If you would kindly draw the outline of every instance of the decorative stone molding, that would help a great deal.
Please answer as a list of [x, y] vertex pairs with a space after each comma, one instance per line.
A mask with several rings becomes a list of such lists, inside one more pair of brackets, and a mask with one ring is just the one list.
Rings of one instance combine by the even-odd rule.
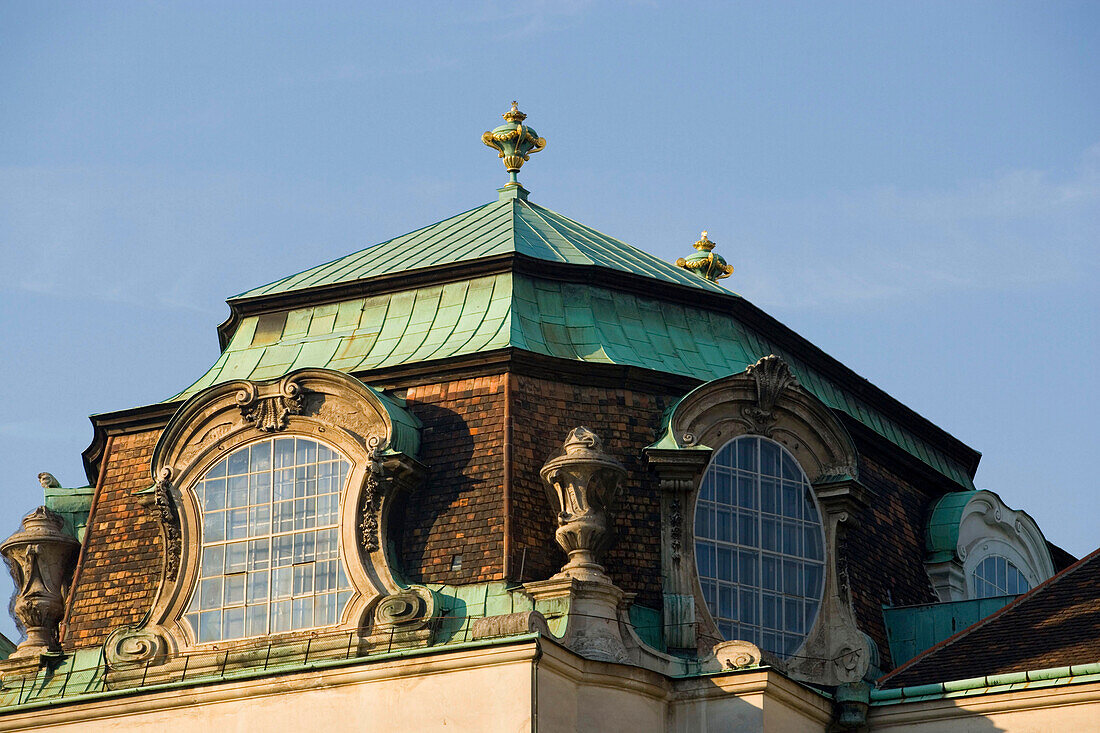
[[613, 538], [610, 523], [610, 514], [618, 497], [620, 482], [627, 472], [622, 465], [604, 452], [602, 442], [596, 434], [583, 426], [570, 431], [564, 443], [561, 454], [549, 460], [542, 468], [541, 474], [551, 503], [557, 505], [559, 526], [554, 536], [570, 558], [557, 577], [593, 581], [610, 582], [599, 560]]
[[163, 540], [165, 563], [164, 567], [165, 577], [173, 581], [178, 575], [182, 544], [179, 515], [171, 489], [171, 468], [163, 467], [157, 476], [150, 507], [159, 522]]
[[696, 646], [696, 623], [692, 526], [693, 494], [698, 476], [705, 470], [712, 454], [709, 448], [698, 448], [687, 450], [661, 450], [652, 448], [646, 451], [649, 464], [655, 469], [659, 477], [662, 520], [661, 554], [664, 632], [666, 645], [671, 649], [694, 650]]
[[113, 631], [104, 644], [104, 655], [108, 667], [113, 670], [137, 668], [162, 661], [167, 655], [169, 644], [164, 635], [157, 630], [145, 628], [124, 626]]
[[471, 626], [471, 638], [475, 640], [504, 637], [536, 632], [547, 637], [552, 636], [543, 613], [536, 611], [524, 611], [508, 614], [474, 619]]
[[382, 598], [377, 602], [371, 612], [372, 621], [367, 642], [371, 648], [385, 648], [386, 650], [428, 645], [435, 627], [436, 615], [436, 606], [434, 594], [428, 589], [422, 586], [413, 586]]
[[63, 520], [43, 505], [22, 519], [21, 528], [0, 546], [0, 552], [7, 561], [16, 589], [12, 610], [17, 620], [26, 632], [26, 638], [10, 656], [14, 659], [60, 653], [61, 649], [58, 639], [58, 625], [63, 616], [65, 599], [75, 566], [79, 542], [65, 533]]
[[737, 670], [762, 664], [763, 656], [761, 650], [751, 642], [739, 640], [720, 642], [713, 648], [713, 653], [722, 669]]
[[802, 647], [787, 664], [787, 673], [794, 678], [832, 686], [860, 682], [870, 668], [873, 656], [868, 637], [859, 629], [852, 606], [851, 593], [844, 559], [840, 551], [848, 531], [855, 526], [860, 512], [866, 505], [866, 490], [854, 479], [836, 480], [836, 471], [825, 472], [813, 486], [825, 523], [826, 545], [826, 567], [823, 597], [815, 622]]
[[[662, 578], [665, 600], [665, 633], [670, 647], [693, 648], [697, 639], [722, 638], [703, 598], [692, 551], [694, 532], [694, 508], [698, 490], [714, 449], [744, 435], [761, 435], [782, 444], [798, 462], [810, 481], [823, 515], [826, 539], [826, 577], [821, 609], [801, 651], [785, 666], [792, 677], [820, 684], [833, 685], [861, 679], [868, 666], [866, 639], [855, 623], [841, 550], [845, 528], [853, 524], [863, 503], [865, 490], [858, 482], [858, 456], [851, 438], [829, 408], [799, 385], [788, 365], [778, 356], [768, 355], [738, 374], [708, 382], [689, 393], [670, 412], [663, 437], [644, 452], [662, 487]], [[672, 552], [672, 539], [682, 535], [683, 552]], [[712, 651], [702, 643], [699, 654]]]
[[259, 430], [266, 432], [275, 432], [285, 430], [288, 425], [290, 416], [301, 414], [303, 407], [303, 395], [301, 387], [295, 380], [294, 375], [288, 375], [274, 384], [265, 384], [246, 382], [236, 396], [236, 400], [244, 420]]
[[385, 537], [394, 515], [425, 474], [414, 456], [419, 446], [418, 421], [401, 407], [401, 401], [385, 397], [351, 376], [328, 369], [304, 369], [267, 382], [236, 381], [212, 386], [190, 398], [177, 411], [161, 434], [152, 458], [153, 487], [140, 495], [160, 521], [166, 550], [165, 571], [143, 626], [119, 633], [110, 652], [119, 664], [133, 663], [151, 654], [155, 663], [197, 646], [183, 617], [199, 576], [202, 509], [191, 487], [215, 464], [237, 449], [273, 433], [302, 436], [326, 444], [352, 464], [340, 500], [340, 542], [353, 592], [337, 628], [371, 634], [382, 628], [403, 644], [431, 636], [418, 619], [432, 616], [434, 605], [430, 591], [409, 591], [398, 581]]
[[1054, 567], [1044, 536], [1035, 521], [1024, 512], [1011, 509], [991, 490], [972, 491], [944, 495], [934, 506], [926, 530], [926, 554], [925, 566], [940, 601], [962, 600], [974, 597], [973, 574], [983, 560], [991, 556], [1002, 556], [1015, 565], [1033, 587], [1053, 576]]

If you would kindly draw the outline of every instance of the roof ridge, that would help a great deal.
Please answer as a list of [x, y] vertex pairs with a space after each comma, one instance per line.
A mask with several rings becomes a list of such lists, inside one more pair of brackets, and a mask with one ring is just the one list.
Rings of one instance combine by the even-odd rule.
[[1036, 597], [1048, 592], [1053, 587], [1100, 555], [1100, 547], [1093, 551], [1070, 566], [1057, 573], [995, 612], [960, 630], [951, 636], [917, 655], [899, 667], [879, 678], [876, 682], [879, 686], [913, 667], [933, 654], [943, 650], [965, 637], [995, 622], [1021, 605], [1030, 602]]

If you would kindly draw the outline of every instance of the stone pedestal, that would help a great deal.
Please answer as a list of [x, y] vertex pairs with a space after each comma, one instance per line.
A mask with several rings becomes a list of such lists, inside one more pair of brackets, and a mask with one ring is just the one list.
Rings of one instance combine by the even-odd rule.
[[594, 660], [621, 663], [628, 663], [630, 659], [621, 632], [619, 618], [629, 599], [624, 592], [612, 583], [603, 581], [584, 581], [569, 577], [556, 576], [549, 580], [525, 584], [524, 589], [534, 600], [537, 607], [553, 606], [556, 600], [568, 606], [568, 626], [562, 643], [581, 656]]

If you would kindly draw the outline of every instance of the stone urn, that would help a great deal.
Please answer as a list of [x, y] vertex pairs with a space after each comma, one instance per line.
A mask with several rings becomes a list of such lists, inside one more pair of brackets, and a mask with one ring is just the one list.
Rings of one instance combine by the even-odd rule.
[[562, 453], [546, 462], [540, 472], [552, 505], [559, 509], [555, 538], [570, 558], [556, 578], [568, 577], [585, 581], [610, 582], [599, 560], [613, 539], [610, 516], [616, 502], [626, 470], [620, 463], [605, 453], [600, 438], [588, 428], [578, 427], [570, 431], [563, 445]]
[[27, 637], [12, 654], [12, 658], [28, 657], [59, 652], [58, 626], [64, 612], [65, 594], [71, 580], [80, 543], [65, 532], [62, 519], [42, 505], [22, 520], [21, 528], [0, 546], [0, 553], [8, 563], [16, 588], [16, 597], [13, 606], [14, 616], [26, 631]]

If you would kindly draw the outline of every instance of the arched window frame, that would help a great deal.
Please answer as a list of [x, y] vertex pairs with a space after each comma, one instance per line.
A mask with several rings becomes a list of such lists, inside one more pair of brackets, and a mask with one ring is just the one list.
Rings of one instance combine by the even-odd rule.
[[[801, 552], [794, 554], [787, 552], [778, 544], [782, 542], [782, 537], [777, 537], [777, 547], [770, 550], [764, 547], [762, 495], [755, 491], [759, 482], [766, 476], [761, 466], [749, 471], [740, 470], [753, 477], [753, 506], [749, 511], [754, 518], [753, 544], [744, 544], [743, 542], [729, 543], [737, 552], [736, 566], [740, 572], [741, 563], [745, 560], [745, 549], [759, 556], [770, 555], [786, 566], [789, 559], [793, 559], [802, 564], [821, 567], [820, 585], [812, 596], [799, 593], [799, 601], [812, 600], [814, 605], [812, 619], [802, 630], [790, 629], [785, 620], [785, 609], [782, 605], [777, 611], [780, 618], [776, 626], [770, 627], [785, 636], [800, 635], [804, 641], [812, 628], [821, 609], [822, 597], [824, 593], [825, 547], [825, 535], [822, 514], [805, 473], [793, 455], [780, 443], [764, 436], [747, 434], [737, 436], [717, 447], [714, 451], [704, 473], [699, 493], [696, 499], [696, 522], [693, 530], [697, 549], [699, 540], [710, 541], [712, 537], [704, 537], [697, 523], [700, 505], [705, 489], [705, 483], [710, 475], [716, 468], [716, 463], [720, 454], [740, 441], [753, 440], [774, 445], [784, 459], [790, 459], [801, 474], [798, 483], [805, 483], [805, 489], [808, 495], [799, 498], [809, 503], [813, 527], [810, 537], [821, 555], [814, 559], [813, 553]], [[766, 593], [764, 586], [762, 567], [754, 565], [753, 580], [747, 587], [754, 600], [762, 599]], [[763, 604], [761, 600], [759, 607], [754, 607], [753, 612], [749, 617], [754, 621], [745, 625], [759, 627], [762, 635], [770, 633], [764, 622]], [[742, 602], [745, 597], [746, 584], [737, 577], [731, 581], [741, 597], [735, 604], [742, 614], [743, 610]], [[735, 484], [732, 488], [731, 506], [736, 506], [740, 523], [744, 509], [738, 506], [737, 493], [742, 488]], [[697, 572], [702, 597], [706, 604], [706, 590], [703, 586], [704, 578], [702, 572]], [[802, 535], [799, 539], [799, 544], [805, 543], [806, 537], [805, 530], [810, 528], [808, 523], [803, 526], [798, 526], [798, 532]], [[779, 586], [770, 594], [784, 600], [787, 594]], [[777, 506], [776, 518], [782, 523], [787, 519], [780, 507]], [[784, 657], [788, 656], [787, 652], [780, 653], [776, 648], [770, 650], [761, 644], [761, 650], [770, 651]], [[773, 476], [778, 485], [787, 483], [779, 473]], [[739, 637], [723, 638], [727, 641], [745, 639]], [[715, 506], [720, 509], [721, 503], [715, 499]], [[719, 631], [726, 637], [719, 622]], [[808, 521], [804, 518], [800, 519], [799, 524]], [[721, 581], [716, 569], [715, 578]], [[698, 564], [698, 552], [696, 548], [696, 561]], [[715, 616], [708, 603], [708, 610]], [[781, 573], [786, 571], [788, 567], [783, 567]], [[777, 496], [777, 505], [781, 501]]]
[[693, 549], [695, 507], [701, 483], [714, 448], [743, 435], [758, 435], [778, 442], [790, 452], [809, 478], [823, 521], [825, 531], [826, 577], [820, 612], [804, 642], [789, 660], [769, 660], [795, 678], [820, 684], [835, 685], [859, 681], [871, 666], [873, 650], [870, 640], [857, 626], [846, 581], [839, 575], [837, 547], [866, 504], [866, 491], [858, 481], [858, 455], [850, 436], [828, 407], [802, 387], [784, 360], [774, 355], [764, 357], [741, 373], [709, 382], [688, 393], [668, 412], [662, 438], [646, 449], [647, 459], [658, 475], [662, 494], [662, 570], [665, 634], [670, 647], [705, 652], [722, 638], [702, 596]]
[[[339, 503], [339, 534], [343, 560], [353, 594], [334, 630], [347, 632], [358, 648], [371, 645], [373, 637], [382, 635], [415, 644], [430, 637], [435, 598], [427, 588], [401, 585], [386, 536], [393, 517], [425, 472], [415, 458], [419, 445], [419, 423], [398, 401], [384, 396], [354, 378], [330, 369], [303, 369], [266, 382], [236, 381], [213, 386], [193, 396], [179, 408], [161, 434], [151, 462], [155, 485], [140, 496], [160, 520], [164, 563], [162, 578], [143, 626], [117, 629], [104, 645], [108, 664], [114, 668], [168, 662], [183, 654], [212, 647], [195, 641], [184, 616], [198, 580], [202, 549], [201, 529], [202, 511], [191, 487], [223, 458], [240, 448], [273, 436], [305, 437], [327, 444], [351, 463]], [[310, 633], [306, 630], [261, 636], [263, 643]], [[217, 642], [219, 649], [258, 643], [255, 638]]]

